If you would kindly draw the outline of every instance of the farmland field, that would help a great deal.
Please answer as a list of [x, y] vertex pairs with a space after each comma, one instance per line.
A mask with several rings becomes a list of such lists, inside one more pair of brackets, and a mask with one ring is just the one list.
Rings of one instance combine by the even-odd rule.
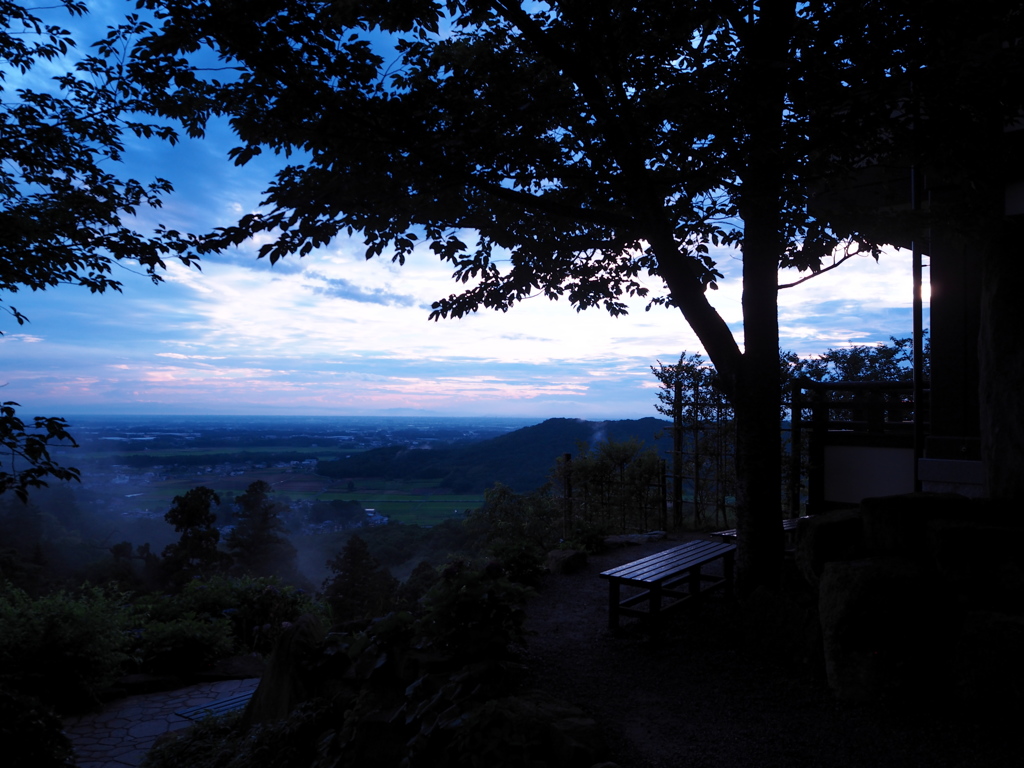
[[361, 446], [340, 448], [336, 446], [251, 446], [243, 448], [232, 447], [180, 448], [165, 448], [126, 450], [122, 448], [111, 449], [87, 447], [73, 448], [58, 446], [53, 452], [67, 462], [101, 460], [116, 462], [120, 460], [128, 461], [133, 457], [140, 456], [166, 458], [170, 464], [176, 458], [201, 456], [230, 457], [242, 457], [257, 460], [264, 455], [288, 454], [321, 460], [331, 460], [343, 455], [349, 455], [367, 450]]
[[529, 420], [394, 417], [280, 418], [232, 417], [77, 417], [74, 432], [80, 447], [53, 446], [52, 455], [61, 464], [81, 469], [83, 504], [101, 507], [121, 519], [162, 519], [177, 497], [200, 485], [217, 492], [227, 505], [257, 479], [269, 483], [278, 499], [292, 506], [291, 522], [321, 520], [328, 516], [322, 508], [311, 515], [313, 502], [350, 501], [398, 522], [432, 526], [456, 513], [480, 507], [484, 496], [478, 486], [470, 493], [457, 494], [442, 486], [440, 477], [449, 475], [449, 468], [439, 468], [436, 479], [386, 479], [377, 475], [411, 477], [375, 458], [358, 464], [357, 471], [332, 477], [316, 474], [318, 460], [336, 464], [358, 454], [393, 445], [433, 448], [494, 438], [533, 422]]
[[434, 525], [455, 514], [479, 507], [483, 501], [482, 494], [447, 494], [437, 487], [438, 481], [415, 481], [356, 478], [353, 482], [356, 490], [347, 491], [347, 482], [306, 472], [289, 472], [276, 468], [251, 470], [236, 476], [221, 476], [200, 472], [184, 477], [125, 487], [125, 495], [131, 495], [138, 504], [154, 510], [169, 509], [175, 496], [182, 495], [190, 489], [202, 485], [211, 488], [223, 497], [241, 494], [250, 483], [260, 479], [270, 484], [279, 497], [293, 501], [307, 501], [356, 500], [365, 508], [405, 524]]

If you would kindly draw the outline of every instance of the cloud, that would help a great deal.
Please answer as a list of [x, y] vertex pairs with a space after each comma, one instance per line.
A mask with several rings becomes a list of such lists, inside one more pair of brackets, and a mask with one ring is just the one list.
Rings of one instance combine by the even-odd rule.
[[204, 355], [188, 355], [177, 353], [163, 352], [165, 353], [154, 353], [156, 357], [164, 357], [183, 360], [223, 360], [227, 357], [223, 355], [218, 356]]
[[316, 272], [310, 272], [306, 275], [309, 279], [322, 283], [322, 285], [314, 285], [311, 289], [314, 294], [351, 301], [389, 306], [411, 307], [422, 304], [415, 297], [408, 295], [393, 293], [382, 288], [367, 289], [343, 278], [330, 278]]

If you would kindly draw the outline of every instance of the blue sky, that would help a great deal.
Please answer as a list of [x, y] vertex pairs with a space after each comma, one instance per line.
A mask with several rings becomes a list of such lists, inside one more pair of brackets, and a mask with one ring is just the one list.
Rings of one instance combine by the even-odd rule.
[[[533, 298], [505, 314], [486, 311], [470, 318], [428, 322], [429, 303], [456, 290], [448, 269], [428, 252], [417, 253], [401, 268], [382, 258], [366, 262], [360, 239], [341, 240], [303, 259], [287, 259], [273, 267], [255, 258], [256, 244], [203, 261], [201, 273], [171, 263], [161, 286], [118, 268], [125, 292], [95, 296], [71, 287], [1, 297], [32, 319], [25, 327], [0, 314], [0, 383], [7, 382], [0, 397], [22, 403], [26, 414], [348, 414], [501, 415], [531, 417], [632, 418], [654, 415], [656, 383], [649, 365], [702, 349], [677, 310], [655, 308], [645, 313], [643, 301], [633, 303], [628, 317], [612, 318], [596, 309], [577, 314], [567, 303]], [[782, 347], [809, 356], [834, 346], [880, 342], [911, 333], [910, 252], [893, 250], [879, 261], [857, 257], [833, 272], [781, 293]], [[222, 129], [202, 141], [186, 141], [176, 148], [154, 142], [133, 142], [122, 171], [142, 180], [161, 175], [173, 181], [177, 192], [146, 221], [193, 232], [228, 223], [256, 207], [274, 165], [271, 157], [239, 170], [226, 159], [231, 137]], [[719, 264], [726, 277], [711, 300], [742, 341], [738, 254], [723, 250]], [[108, 0], [95, 7], [112, 12], [131, 4]]]

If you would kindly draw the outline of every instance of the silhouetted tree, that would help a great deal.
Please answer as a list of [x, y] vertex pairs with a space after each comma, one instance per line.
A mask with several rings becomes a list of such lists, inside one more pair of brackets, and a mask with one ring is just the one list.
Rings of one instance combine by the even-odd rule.
[[296, 549], [282, 534], [285, 530], [280, 515], [281, 507], [271, 496], [273, 488], [261, 479], [250, 484], [244, 493], [236, 498], [235, 526], [227, 538], [227, 546], [240, 570], [257, 575], [279, 575], [286, 578], [296, 572]]
[[[913, 358], [912, 339], [908, 337], [901, 338], [891, 337], [889, 343], [830, 348], [820, 356], [801, 358], [794, 353], [786, 353], [784, 357], [792, 378], [803, 377], [816, 381], [894, 381], [913, 382]], [[926, 335], [924, 345], [924, 356], [922, 369], [926, 382], [930, 377], [930, 340]]]
[[182, 496], [174, 496], [172, 507], [163, 518], [181, 534], [179, 541], [167, 546], [163, 553], [165, 567], [173, 580], [180, 583], [193, 577], [208, 575], [222, 567], [228, 558], [218, 548], [221, 533], [214, 525], [216, 518], [211, 506], [220, 502], [218, 495], [209, 487], [199, 486], [188, 491]]
[[723, 471], [732, 461], [725, 461], [734, 451], [732, 414], [715, 382], [715, 372], [701, 355], [683, 353], [677, 363], [669, 365], [659, 362], [650, 369], [659, 382], [655, 410], [672, 419], [673, 459], [672, 474], [674, 478], [672, 496], [674, 521], [677, 526], [682, 523], [682, 493], [685, 477], [693, 480], [694, 523], [701, 525], [703, 512], [708, 505], [718, 513], [717, 502], [724, 502], [726, 488], [730, 494], [735, 486], [735, 477], [729, 465], [727, 481]]
[[323, 592], [332, 610], [332, 616], [335, 623], [341, 623], [380, 616], [389, 611], [393, 603], [398, 585], [397, 581], [371, 554], [366, 542], [359, 535], [352, 535], [339, 555], [327, 563], [334, 575], [324, 582]]

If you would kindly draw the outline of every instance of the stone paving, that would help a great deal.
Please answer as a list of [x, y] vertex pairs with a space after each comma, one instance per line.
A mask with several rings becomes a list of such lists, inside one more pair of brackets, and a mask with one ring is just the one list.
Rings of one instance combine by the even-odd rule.
[[147, 753], [157, 739], [164, 734], [188, 727], [193, 722], [174, 714], [178, 711], [237, 695], [256, 688], [259, 678], [204, 683], [167, 692], [132, 696], [111, 702], [100, 712], [64, 719], [64, 730], [73, 745], [78, 768], [116, 768], [122, 766], [139, 766]]

